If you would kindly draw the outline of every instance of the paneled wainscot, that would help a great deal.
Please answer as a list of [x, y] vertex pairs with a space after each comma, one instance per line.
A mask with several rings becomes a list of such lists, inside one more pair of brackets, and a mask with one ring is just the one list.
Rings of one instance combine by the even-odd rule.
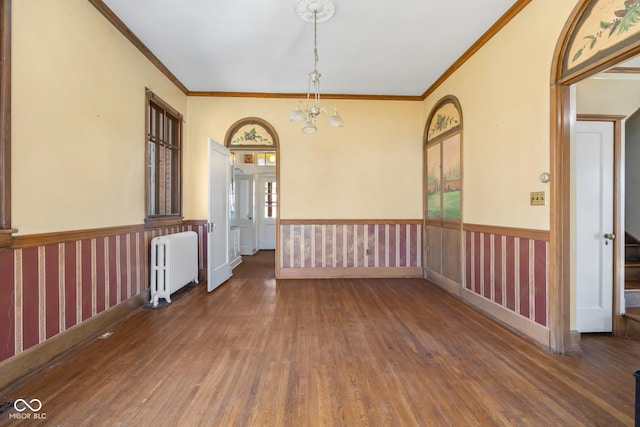
[[343, 277], [422, 277], [422, 251], [421, 220], [339, 220], [333, 221], [295, 220], [280, 220], [280, 231], [279, 278], [302, 278], [309, 277], [320, 278]]

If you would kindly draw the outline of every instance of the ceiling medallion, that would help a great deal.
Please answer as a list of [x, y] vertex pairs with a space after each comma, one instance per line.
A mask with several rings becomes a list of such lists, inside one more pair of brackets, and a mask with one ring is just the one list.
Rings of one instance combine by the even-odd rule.
[[318, 23], [324, 22], [330, 19], [335, 14], [335, 6], [332, 0], [300, 0], [296, 7], [296, 12], [304, 21], [312, 23], [314, 22], [314, 15]]

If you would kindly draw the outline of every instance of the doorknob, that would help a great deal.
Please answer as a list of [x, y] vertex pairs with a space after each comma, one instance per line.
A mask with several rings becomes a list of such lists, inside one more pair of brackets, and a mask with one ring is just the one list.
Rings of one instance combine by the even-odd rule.
[[608, 241], [611, 240], [612, 242], [615, 238], [615, 235], [612, 233], [606, 233], [608, 234], [604, 234], [604, 238], [608, 240], [605, 241], [605, 245], [608, 245]]

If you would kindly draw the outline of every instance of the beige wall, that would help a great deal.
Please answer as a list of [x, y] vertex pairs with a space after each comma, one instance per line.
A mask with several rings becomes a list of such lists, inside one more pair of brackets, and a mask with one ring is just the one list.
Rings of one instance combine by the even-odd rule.
[[223, 144], [226, 132], [233, 123], [244, 117], [257, 116], [271, 123], [277, 131], [280, 141], [280, 161], [281, 219], [422, 219], [422, 135], [424, 124], [422, 117], [422, 103], [413, 101], [381, 101], [323, 100], [323, 105], [328, 108], [337, 107], [346, 125], [342, 128], [333, 128], [326, 125], [327, 116], [320, 116], [318, 133], [311, 135], [302, 134], [300, 123], [293, 123], [287, 120], [297, 101], [290, 99], [268, 99], [189, 97], [187, 126], [188, 140], [185, 149], [185, 197], [185, 214], [187, 218], [204, 218], [207, 214], [207, 142], [209, 137]]
[[144, 87], [149, 87], [186, 117], [184, 164], [184, 218], [197, 220], [207, 216], [207, 141], [210, 137], [222, 143], [228, 127], [240, 118], [257, 115], [273, 124], [280, 137], [281, 219], [413, 219], [422, 217], [422, 133], [427, 116], [436, 102], [446, 95], [455, 95], [461, 104], [464, 123], [463, 140], [464, 183], [463, 222], [546, 230], [550, 229], [550, 208], [529, 206], [529, 192], [545, 190], [549, 197], [549, 186], [538, 181], [539, 173], [550, 171], [550, 70], [556, 44], [564, 25], [578, 0], [534, 1], [423, 102], [324, 100], [325, 107], [338, 106], [346, 126], [340, 130], [321, 124], [318, 135], [302, 135], [298, 124], [287, 121], [295, 101], [283, 99], [215, 98], [186, 97], [85, 0], [19, 0], [13, 2], [12, 161], [12, 225], [24, 234], [93, 228], [142, 223], [144, 216]]
[[538, 180], [539, 173], [549, 170], [549, 77], [553, 51], [564, 23], [576, 1], [533, 2], [424, 102], [324, 100], [325, 107], [337, 106], [346, 123], [343, 129], [330, 128], [322, 123], [317, 135], [302, 135], [298, 125], [286, 119], [295, 102], [289, 99], [212, 98], [186, 97], [175, 87], [85, 0], [14, 1], [13, 46], [13, 167], [12, 224], [23, 234], [141, 223], [144, 215], [144, 86], [148, 86], [187, 117], [185, 140], [184, 212], [187, 219], [206, 218], [207, 137], [223, 142], [227, 127], [244, 116], [259, 116], [273, 124], [281, 138], [281, 218], [382, 218], [422, 218], [422, 131], [431, 108], [443, 95], [454, 94], [461, 102], [464, 121], [464, 222], [541, 229], [549, 229], [549, 207], [529, 207], [528, 192], [550, 189]]
[[167, 79], [86, 0], [20, 0], [13, 3], [12, 102], [12, 225], [24, 234], [93, 228], [142, 223], [144, 219], [145, 87], [149, 88], [179, 111], [186, 113], [186, 96]]
[[[538, 178], [541, 172], [550, 172], [550, 78], [555, 49], [565, 24], [578, 1], [574, 0], [556, 1], [533, 1], [425, 101], [425, 117], [441, 97], [448, 94], [457, 96], [461, 104], [464, 122], [463, 141], [464, 182], [463, 220], [468, 223], [546, 230], [550, 230], [550, 206], [529, 206], [530, 191], [544, 191], [549, 198], [550, 185], [541, 183]], [[571, 329], [575, 328], [575, 284], [572, 282], [570, 311]]]
[[425, 101], [424, 120], [439, 99], [448, 94], [455, 95], [460, 100], [463, 117], [463, 159], [464, 181], [463, 220], [468, 223], [548, 230], [550, 226], [550, 211], [548, 201], [546, 206], [529, 206], [529, 192], [544, 190], [549, 198], [550, 187], [539, 180], [540, 173], [550, 171], [550, 72], [555, 47], [565, 22], [576, 4], [576, 0], [556, 1], [533, 1], [431, 95]]

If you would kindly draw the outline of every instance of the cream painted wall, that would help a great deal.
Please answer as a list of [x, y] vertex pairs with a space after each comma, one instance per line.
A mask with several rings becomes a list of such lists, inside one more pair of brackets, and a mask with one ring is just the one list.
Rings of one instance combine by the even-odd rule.
[[[530, 206], [528, 196], [531, 191], [545, 191], [549, 198], [550, 185], [541, 183], [538, 178], [540, 173], [550, 171], [550, 78], [555, 49], [564, 27], [579, 0], [533, 1], [429, 97], [424, 102], [425, 118], [439, 99], [444, 95], [453, 94], [460, 100], [464, 119], [463, 144], [464, 180], [463, 221], [469, 223], [546, 230], [550, 230], [550, 206]], [[571, 283], [570, 328], [575, 329], [575, 283]]]
[[187, 218], [205, 218], [207, 214], [207, 143], [209, 136], [223, 145], [226, 132], [231, 125], [243, 117], [256, 116], [269, 122], [277, 131], [280, 141], [280, 163], [281, 219], [422, 219], [422, 135], [424, 124], [422, 116], [422, 103], [413, 101], [322, 100], [327, 109], [336, 106], [345, 122], [344, 128], [333, 128], [326, 125], [327, 116], [319, 117], [319, 131], [313, 135], [302, 134], [300, 123], [291, 123], [288, 118], [295, 105], [294, 99], [188, 97], [188, 140], [185, 149], [185, 192], [185, 213]]
[[539, 181], [540, 172], [550, 172], [550, 71], [555, 48], [564, 25], [576, 4], [576, 0], [533, 1], [433, 93], [425, 100], [423, 112], [425, 119], [437, 101], [447, 94], [455, 95], [460, 100], [463, 116], [463, 160], [464, 180], [463, 221], [467, 223], [547, 230], [550, 226], [550, 210], [548, 202], [546, 206], [529, 206], [530, 191], [545, 191], [549, 198], [550, 186]]
[[149, 88], [180, 112], [186, 113], [186, 96], [163, 75], [86, 0], [21, 0], [13, 2], [12, 89], [12, 225], [22, 234], [62, 231], [143, 223], [144, 218], [145, 86]]

